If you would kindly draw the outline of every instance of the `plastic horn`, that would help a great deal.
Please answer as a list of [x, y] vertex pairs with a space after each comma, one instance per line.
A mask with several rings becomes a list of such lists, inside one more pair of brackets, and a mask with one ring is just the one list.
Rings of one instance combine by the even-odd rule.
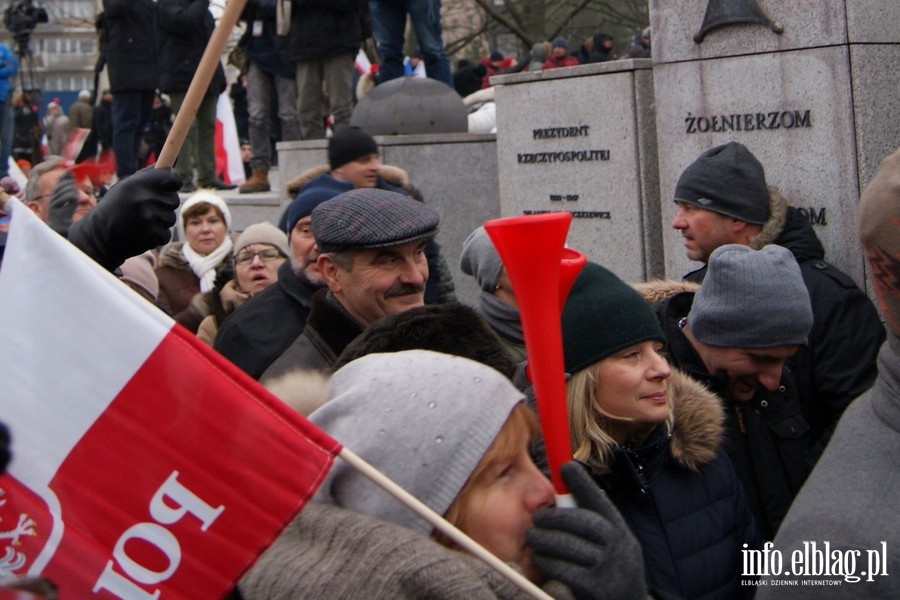
[[[560, 317], [562, 301], [584, 262], [583, 254], [579, 265], [576, 251], [565, 251], [566, 268], [561, 267], [564, 256], [564, 244], [572, 217], [567, 211], [498, 219], [485, 222], [484, 227], [495, 246], [511, 281], [519, 308], [524, 335], [530, 377], [533, 382], [552, 481], [560, 504], [561, 496], [569, 496], [560, 474], [561, 465], [572, 458], [566, 402], [565, 377]], [[564, 269], [566, 282], [561, 281]]]

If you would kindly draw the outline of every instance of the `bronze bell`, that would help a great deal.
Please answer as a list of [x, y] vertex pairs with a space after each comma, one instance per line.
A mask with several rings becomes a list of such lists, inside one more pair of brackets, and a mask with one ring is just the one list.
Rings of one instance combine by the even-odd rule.
[[782, 33], [784, 29], [780, 22], [770, 20], [756, 0], [709, 0], [703, 22], [700, 30], [692, 39], [698, 44], [703, 41], [708, 32], [719, 27], [732, 24], [749, 23], [765, 25], [778, 34]]

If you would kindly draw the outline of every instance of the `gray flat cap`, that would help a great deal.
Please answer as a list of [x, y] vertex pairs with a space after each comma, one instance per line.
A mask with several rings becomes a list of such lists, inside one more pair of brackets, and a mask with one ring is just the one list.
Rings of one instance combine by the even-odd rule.
[[437, 231], [439, 216], [435, 210], [403, 194], [374, 188], [361, 188], [345, 192], [317, 206], [311, 215], [313, 233], [320, 252], [331, 252], [343, 250], [380, 248], [397, 245], [433, 236]]

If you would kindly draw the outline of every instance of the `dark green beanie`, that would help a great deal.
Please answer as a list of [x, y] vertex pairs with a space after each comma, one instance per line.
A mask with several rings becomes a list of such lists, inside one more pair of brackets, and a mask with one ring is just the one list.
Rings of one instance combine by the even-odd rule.
[[567, 372], [573, 374], [625, 348], [649, 340], [665, 341], [665, 337], [654, 312], [640, 294], [614, 274], [596, 263], [588, 263], [578, 276], [567, 298], [562, 315], [562, 326], [565, 366]]

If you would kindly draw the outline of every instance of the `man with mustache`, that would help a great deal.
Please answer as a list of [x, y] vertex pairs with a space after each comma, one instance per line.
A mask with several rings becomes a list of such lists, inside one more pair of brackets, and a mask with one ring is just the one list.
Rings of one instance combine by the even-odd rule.
[[316, 265], [327, 287], [314, 295], [303, 333], [275, 360], [262, 376], [263, 382], [295, 369], [327, 371], [347, 345], [367, 327], [382, 317], [424, 305], [424, 292], [429, 273], [425, 252], [426, 241], [436, 235], [439, 217], [433, 209], [404, 195], [375, 188], [359, 188], [341, 194], [317, 206], [311, 213], [312, 232], [319, 254]]
[[721, 399], [726, 416], [723, 448], [730, 458], [747, 493], [757, 526], [766, 539], [771, 539], [809, 472], [810, 464], [807, 443], [809, 427], [802, 414], [796, 387], [784, 362], [806, 343], [814, 319], [809, 298], [797, 261], [787, 249], [772, 244], [756, 251], [744, 245], [728, 244], [718, 248], [710, 254], [706, 279], [696, 292], [686, 291], [673, 295], [654, 306], [666, 337], [668, 358], [671, 364], [703, 383]]

